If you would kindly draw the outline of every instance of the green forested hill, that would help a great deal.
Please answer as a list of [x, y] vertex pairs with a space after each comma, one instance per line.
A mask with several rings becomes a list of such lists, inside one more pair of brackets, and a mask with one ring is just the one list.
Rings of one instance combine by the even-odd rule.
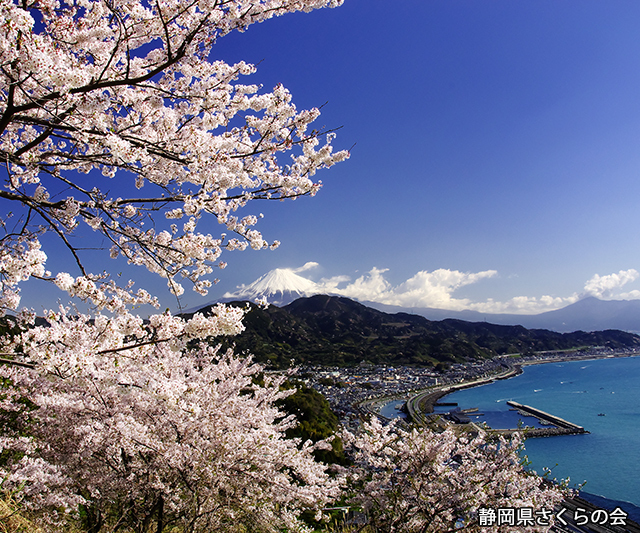
[[508, 353], [566, 349], [585, 346], [607, 346], [615, 349], [640, 347], [640, 336], [620, 331], [558, 333], [546, 330], [529, 330], [520, 326], [503, 326], [480, 322], [474, 323], [451, 319], [440, 321], [431, 321], [420, 316], [403, 313], [391, 314], [378, 311], [346, 298], [322, 295], [301, 298], [282, 308], [272, 307], [262, 309], [254, 306], [245, 318], [246, 332], [236, 337], [227, 339], [224, 343], [236, 346], [236, 350], [253, 353], [257, 361], [270, 363], [277, 367], [284, 367], [296, 364], [355, 365], [363, 361], [397, 365], [433, 365], [438, 362], [451, 363], [473, 358], [486, 358]]

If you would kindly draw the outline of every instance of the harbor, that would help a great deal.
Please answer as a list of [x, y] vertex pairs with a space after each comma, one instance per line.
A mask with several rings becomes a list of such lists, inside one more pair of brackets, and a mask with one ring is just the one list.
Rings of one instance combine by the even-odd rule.
[[[492, 382], [498, 379], [503, 379], [517, 375], [521, 372], [521, 368], [517, 366], [505, 365], [506, 369], [500, 374], [488, 379], [476, 380], [451, 386], [435, 388], [420, 393], [407, 400], [405, 409], [409, 417], [415, 422], [423, 424], [442, 417], [457, 425], [468, 424], [478, 427], [471, 421], [468, 415], [473, 413], [477, 416], [481, 415], [476, 408], [460, 410], [455, 402], [441, 402], [440, 399], [456, 391]], [[585, 428], [539, 409], [510, 400], [505, 403], [524, 417], [535, 417], [543, 427], [530, 427], [526, 425], [506, 429], [489, 427], [485, 425], [484, 429], [492, 433], [505, 435], [517, 432], [526, 434], [527, 438], [540, 437], [547, 437], [561, 435], [572, 435], [589, 433]], [[447, 413], [434, 413], [434, 407], [446, 407], [454, 408]]]
[[523, 416], [532, 416], [538, 419], [541, 424], [549, 426], [544, 428], [532, 428], [527, 430], [527, 436], [531, 437], [578, 434], [589, 433], [583, 427], [565, 420], [561, 418], [530, 406], [521, 404], [514, 401], [510, 400], [505, 402]]

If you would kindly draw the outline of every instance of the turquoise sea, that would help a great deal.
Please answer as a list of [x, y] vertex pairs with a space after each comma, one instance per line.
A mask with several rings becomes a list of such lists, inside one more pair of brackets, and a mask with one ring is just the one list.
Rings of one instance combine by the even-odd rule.
[[542, 364], [525, 367], [523, 373], [517, 377], [454, 393], [440, 401], [457, 402], [462, 409], [476, 407], [485, 415], [475, 418], [497, 428], [517, 427], [519, 419], [533, 427], [535, 419], [518, 415], [505, 404], [508, 399], [543, 410], [584, 427], [590, 434], [528, 439], [525, 443], [526, 453], [534, 470], [541, 474], [544, 466], [552, 469], [552, 477], [559, 479], [570, 478], [571, 486], [584, 483], [582, 491], [620, 502], [635, 514], [640, 506], [640, 357], [619, 358]]

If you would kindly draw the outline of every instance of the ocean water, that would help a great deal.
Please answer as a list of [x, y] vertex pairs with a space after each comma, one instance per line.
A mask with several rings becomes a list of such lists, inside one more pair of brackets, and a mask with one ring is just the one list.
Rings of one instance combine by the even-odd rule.
[[533, 470], [542, 473], [544, 466], [552, 469], [552, 477], [559, 479], [569, 478], [571, 487], [581, 485], [585, 492], [621, 502], [621, 507], [635, 515], [640, 507], [640, 357], [552, 363], [525, 367], [520, 376], [471, 389], [462, 390], [445, 397], [440, 401], [457, 402], [462, 409], [477, 407], [485, 415], [475, 418], [497, 428], [517, 427], [519, 419], [533, 427], [535, 419], [518, 415], [506, 405], [506, 400], [513, 400], [542, 410], [584, 427], [590, 434], [528, 439], [524, 445]]

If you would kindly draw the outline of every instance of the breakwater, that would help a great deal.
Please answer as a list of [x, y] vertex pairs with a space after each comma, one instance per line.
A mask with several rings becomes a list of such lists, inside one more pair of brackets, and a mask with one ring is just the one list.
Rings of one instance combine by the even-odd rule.
[[[565, 420], [561, 418], [530, 406], [524, 405], [514, 401], [508, 400], [507, 404], [515, 409], [524, 416], [534, 416], [544, 424], [550, 424], [555, 427], [541, 428], [528, 428], [526, 431], [528, 437], [536, 437], [573, 434], [578, 434], [589, 433], [583, 427]], [[515, 430], [504, 430], [506, 432]]]
[[[640, 357], [616, 357], [598, 359], [566, 361], [524, 366], [524, 374], [511, 380], [496, 381], [492, 386], [451, 392], [455, 395], [439, 400], [456, 402], [462, 407], [477, 407], [486, 414], [477, 423], [485, 422], [495, 428], [517, 428], [518, 415], [505, 401], [510, 400], [538, 408], [584, 427], [589, 432], [582, 435], [569, 435], [546, 430], [539, 437], [558, 434], [560, 438], [533, 438], [532, 430], [524, 433], [526, 453], [532, 463], [531, 468], [539, 472], [546, 467], [553, 467], [553, 476], [559, 479], [570, 478], [572, 486], [588, 480], [588, 491], [620, 501], [623, 509], [627, 509], [623, 502], [630, 501], [640, 508], [640, 463], [635, 455], [640, 448], [640, 433], [629, 418], [634, 406], [640, 406]], [[640, 513], [635, 520], [640, 524]], [[529, 418], [532, 426], [534, 419]]]
[[[410, 419], [417, 423], [425, 423], [430, 414], [433, 413], [433, 407], [439, 404], [444, 405], [455, 402], [442, 402], [438, 401], [445, 396], [460, 390], [492, 382], [499, 379], [505, 379], [519, 374], [523, 371], [520, 366], [505, 365], [506, 371], [497, 376], [487, 378], [422, 392], [408, 400], [406, 404], [406, 409]], [[541, 410], [509, 400], [507, 404], [524, 416], [534, 416], [543, 424], [550, 427], [535, 428], [489, 429], [490, 433], [507, 435], [516, 432], [526, 433], [527, 438], [589, 433], [583, 427]]]

